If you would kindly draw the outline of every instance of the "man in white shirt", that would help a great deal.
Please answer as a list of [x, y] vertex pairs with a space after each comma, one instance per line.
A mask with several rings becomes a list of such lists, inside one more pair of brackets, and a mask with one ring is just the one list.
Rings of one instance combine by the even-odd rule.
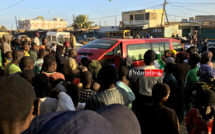
[[40, 46], [39, 35], [39, 33], [36, 33], [36, 38], [35, 36], [34, 41], [37, 45], [38, 46]]
[[[143, 76], [139, 77], [139, 95], [141, 102], [142, 103], [146, 104], [147, 103], [151, 103], [152, 99], [152, 90], [153, 86], [157, 83], [161, 83], [162, 81], [162, 77], [148, 77]], [[143, 67], [137, 68], [140, 69], [150, 69], [155, 70], [159, 68], [157, 68], [153, 65], [156, 55], [155, 57], [155, 52], [152, 50], [147, 50], [149, 51], [145, 52], [144, 56], [144, 60], [145, 66]]]

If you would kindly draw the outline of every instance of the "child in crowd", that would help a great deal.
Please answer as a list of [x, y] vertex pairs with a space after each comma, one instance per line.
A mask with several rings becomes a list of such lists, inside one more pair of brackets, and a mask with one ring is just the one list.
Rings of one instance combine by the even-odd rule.
[[48, 52], [44, 49], [40, 50], [39, 53], [38, 58], [35, 62], [34, 67], [33, 72], [34, 70], [35, 75], [40, 74], [40, 70], [41, 71], [44, 60], [43, 60], [46, 55], [48, 55]]
[[42, 72], [47, 75], [51, 83], [52, 83], [56, 80], [58, 79], [62, 79], [65, 80], [65, 78], [63, 74], [58, 72], [56, 72], [57, 68], [57, 65], [55, 57], [52, 55], [47, 55], [44, 57], [44, 61], [41, 72]]
[[35, 76], [32, 80], [33, 85], [36, 95], [36, 97], [40, 99], [40, 115], [42, 115], [48, 113], [55, 112], [57, 108], [58, 103], [57, 99], [53, 98], [51, 98], [47, 97], [47, 93], [49, 89], [49, 81], [47, 75], [43, 74], [39, 74]]
[[56, 51], [57, 48], [55, 43], [52, 43], [51, 47], [51, 51], [57, 52]]
[[12, 52], [11, 51], [7, 51], [9, 52], [6, 52], [6, 56], [5, 63], [7, 64], [11, 62], [13, 58], [12, 56]]
[[25, 54], [25, 56], [30, 56], [29, 53], [30, 47], [27, 41], [26, 40], [23, 44], [23, 50]]
[[159, 134], [157, 133], [164, 134], [178, 134], [179, 132], [179, 124], [178, 119], [175, 113], [175, 111], [169, 108], [164, 106], [163, 103], [165, 103], [168, 99], [170, 93], [170, 89], [168, 85], [163, 83], [158, 83], [156, 84], [155, 84], [152, 90], [153, 103], [150, 105], [146, 105], [144, 109], [142, 109], [142, 113], [140, 117], [139, 115], [139, 121], [141, 126], [142, 132], [144, 134], [144, 133], [149, 134]]
[[34, 66], [34, 62], [33, 58], [29, 57], [30, 56], [26, 56], [22, 58], [20, 64], [20, 68], [22, 71], [27, 70], [33, 70]]
[[81, 80], [80, 80], [83, 86], [82, 90], [81, 88], [80, 91], [80, 96], [79, 100], [80, 98], [79, 102], [81, 102], [86, 103], [89, 99], [90, 96], [96, 93], [91, 89], [92, 78], [92, 74], [88, 71], [86, 71], [82, 73], [81, 76]]
[[100, 84], [97, 82], [93, 82], [92, 86], [92, 90], [96, 92], [98, 92], [100, 89]]
[[37, 48], [38, 48], [36, 43], [33, 42], [31, 46], [32, 46], [32, 48], [29, 53], [30, 54], [30, 58], [31, 56], [34, 60], [35, 62], [37, 60], [38, 56], [37, 52]]
[[45, 47], [45, 48], [49, 53], [50, 55], [51, 53], [51, 48], [48, 46]]
[[56, 58], [57, 62], [57, 71], [63, 73], [64, 71], [64, 65], [65, 55], [64, 55], [66, 51], [65, 49], [66, 48], [62, 46], [60, 49], [60, 53], [58, 54]]
[[132, 106], [132, 102], [135, 100], [135, 96], [131, 89], [131, 85], [129, 80], [126, 78], [128, 73], [128, 71], [127, 67], [123, 66], [120, 66], [119, 71], [118, 69], [118, 74], [120, 81], [119, 81], [115, 84], [117, 84], [117, 88], [118, 87], [125, 90], [127, 92], [130, 103], [128, 106], [131, 110]]
[[12, 52], [11, 51], [7, 51], [9, 52], [6, 52], [5, 62], [3, 67], [6, 68], [7, 64], [11, 62], [13, 58], [12, 56]]
[[35, 75], [32, 70], [25, 70], [19, 75], [22, 77], [27, 80], [31, 85], [32, 83], [32, 79], [33, 79]]
[[186, 126], [189, 134], [196, 134], [211, 133], [212, 131], [213, 123], [214, 119], [214, 113], [215, 113], [213, 108], [212, 107], [214, 104], [215, 95], [213, 91], [209, 89], [203, 89], [203, 86], [202, 89], [198, 94], [197, 92], [196, 100], [195, 104], [196, 102], [195, 108], [190, 111], [186, 116]]

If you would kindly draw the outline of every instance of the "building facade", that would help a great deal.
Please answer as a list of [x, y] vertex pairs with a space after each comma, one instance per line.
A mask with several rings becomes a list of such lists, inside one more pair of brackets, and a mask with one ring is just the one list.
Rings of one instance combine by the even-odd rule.
[[199, 16], [195, 16], [195, 22], [202, 24], [205, 22], [215, 22], [215, 15], [197, 15]]
[[36, 30], [41, 29], [46, 30], [53, 29], [62, 28], [66, 28], [67, 26], [67, 21], [65, 21], [59, 18], [55, 18], [52, 20], [37, 19], [25, 20], [18, 20], [18, 27], [19, 25], [18, 29], [21, 30], [19, 29], [30, 30]]
[[154, 27], [161, 26], [165, 25], [165, 13], [162, 18], [163, 9], [146, 9], [142, 10], [138, 10], [134, 11], [122, 12], [122, 25], [125, 26], [143, 26], [145, 29]]

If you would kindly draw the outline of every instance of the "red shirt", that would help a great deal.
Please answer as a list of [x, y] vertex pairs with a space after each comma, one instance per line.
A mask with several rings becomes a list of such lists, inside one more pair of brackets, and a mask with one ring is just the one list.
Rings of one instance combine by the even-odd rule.
[[190, 129], [190, 134], [197, 134], [210, 133], [212, 132], [213, 120], [214, 119], [210, 119], [206, 121], [205, 122], [201, 115], [198, 109], [192, 109], [186, 116], [186, 125], [188, 129], [189, 131]]
[[70, 42], [69, 41], [65, 41], [64, 44], [65, 47], [68, 48], [70, 47]]

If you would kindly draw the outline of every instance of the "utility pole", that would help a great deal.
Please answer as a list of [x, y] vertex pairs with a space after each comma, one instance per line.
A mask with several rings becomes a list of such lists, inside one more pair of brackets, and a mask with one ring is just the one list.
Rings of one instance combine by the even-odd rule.
[[105, 27], [106, 25], [106, 20], [105, 22]]
[[[163, 25], [164, 13], [166, 14], [165, 8], [167, 4], [166, 0], [164, 2], [162, 15], [161, 20], [161, 27]], [[166, 17], [167, 17], [167, 16], [166, 15]]]
[[168, 25], [169, 23], [168, 19], [167, 14], [165, 9], [165, 14]]

